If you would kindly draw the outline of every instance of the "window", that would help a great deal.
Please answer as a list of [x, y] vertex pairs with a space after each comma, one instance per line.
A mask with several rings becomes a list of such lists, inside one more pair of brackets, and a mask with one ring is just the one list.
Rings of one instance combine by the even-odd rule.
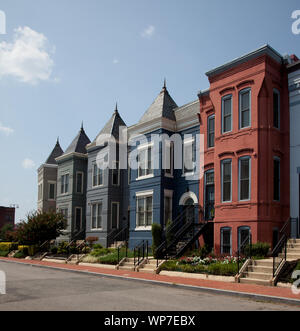
[[147, 195], [149, 196], [138, 196], [137, 199], [137, 227], [149, 227], [152, 225], [153, 219], [153, 199], [152, 195]]
[[138, 158], [138, 177], [141, 178], [154, 175], [153, 174], [152, 163], [152, 145], [145, 145], [147, 146], [143, 146], [139, 147]]
[[238, 230], [238, 248], [240, 249], [243, 244], [243, 247], [248, 244], [251, 244], [251, 232], [250, 227], [246, 227], [246, 226], [244, 227], [240, 227]]
[[196, 154], [196, 150], [195, 141], [194, 137], [189, 139], [184, 140], [183, 155], [183, 171], [185, 175], [193, 174], [195, 170]]
[[82, 208], [76, 207], [75, 210], [75, 231], [77, 231], [81, 230], [82, 226]]
[[232, 197], [231, 199], [232, 180], [232, 161], [230, 160], [225, 160], [221, 162], [221, 170], [222, 190], [222, 202], [231, 202]]
[[61, 194], [67, 194], [69, 191], [69, 174], [68, 174], [61, 176]]
[[244, 200], [250, 200], [251, 182], [251, 158], [249, 157], [244, 157], [239, 159], [239, 200], [243, 201]]
[[66, 208], [62, 208], [61, 210], [60, 208], [60, 212], [67, 220], [68, 216], [68, 209]]
[[76, 175], [76, 193], [83, 193], [83, 184], [84, 174], [81, 172], [77, 172]]
[[117, 202], [112, 202], [112, 206], [111, 221], [111, 229], [117, 229], [119, 226], [119, 203]]
[[92, 204], [91, 209], [92, 228], [92, 230], [98, 229], [96, 230], [102, 229], [102, 203], [95, 203], [97, 204]]
[[214, 170], [210, 170], [205, 173], [205, 178], [204, 195], [205, 199], [204, 210], [204, 214], [205, 220], [212, 220], [214, 219], [215, 211], [215, 195], [214, 174]]
[[102, 186], [103, 184], [103, 169], [98, 168], [98, 167], [96, 163], [93, 166], [93, 187]]
[[246, 90], [242, 90], [239, 94], [239, 124], [241, 129], [244, 128], [250, 127], [251, 125], [251, 90], [249, 89], [244, 89]]
[[231, 255], [232, 253], [232, 235], [231, 228], [222, 228], [221, 231], [221, 254], [227, 254]]
[[280, 201], [280, 165], [280, 158], [276, 157], [274, 159], [274, 201]]
[[38, 188], [38, 199], [40, 202], [43, 198], [43, 184], [41, 183], [39, 183]]
[[172, 221], [172, 203], [173, 203], [172, 199], [173, 195], [173, 191], [171, 191], [165, 190], [164, 205], [164, 222], [165, 226], [167, 225], [168, 221]]
[[168, 177], [172, 177], [173, 176], [174, 164], [174, 143], [170, 141], [166, 140], [165, 142], [164, 157], [165, 157], [164, 162], [165, 175]]
[[117, 186], [121, 185], [120, 184], [120, 177], [119, 162], [116, 161], [115, 164], [115, 169], [112, 169], [112, 185]]
[[49, 182], [48, 185], [48, 190], [49, 188], [48, 195], [48, 199], [51, 200], [55, 200], [55, 192], [56, 184], [54, 183]]
[[278, 129], [280, 128], [280, 94], [278, 90], [274, 89], [273, 92], [273, 126]]
[[232, 132], [232, 95], [230, 95], [228, 96], [223, 97], [222, 102], [222, 133]]
[[208, 148], [211, 148], [215, 146], [215, 116], [213, 115], [209, 117], [208, 118]]

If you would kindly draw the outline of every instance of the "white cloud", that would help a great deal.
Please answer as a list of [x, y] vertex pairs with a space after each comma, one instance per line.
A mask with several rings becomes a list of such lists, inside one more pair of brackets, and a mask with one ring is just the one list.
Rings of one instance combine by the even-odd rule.
[[8, 136], [14, 132], [15, 131], [11, 128], [3, 126], [1, 122], [0, 123], [0, 133], [2, 133], [6, 135], [7, 136]]
[[143, 31], [141, 34], [142, 37], [145, 38], [150, 38], [154, 35], [155, 31], [155, 27], [152, 25], [149, 26], [144, 30]]
[[4, 41], [0, 43], [0, 77], [9, 76], [13, 77], [20, 81], [32, 84], [36, 84], [40, 82], [49, 80], [51, 76], [54, 64], [50, 54], [55, 51], [55, 47], [49, 47], [47, 38], [41, 33], [35, 31], [28, 27], [20, 27], [14, 30], [14, 40], [10, 43]]
[[22, 163], [22, 167], [25, 169], [31, 169], [35, 167], [35, 162], [32, 160], [27, 158], [23, 160]]

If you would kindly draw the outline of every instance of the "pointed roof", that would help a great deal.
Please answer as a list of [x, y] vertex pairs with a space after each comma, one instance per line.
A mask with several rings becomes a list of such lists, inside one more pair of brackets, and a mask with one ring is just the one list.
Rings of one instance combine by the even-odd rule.
[[175, 121], [174, 109], [178, 107], [177, 105], [170, 95], [167, 89], [166, 84], [166, 80], [164, 80], [164, 85], [159, 95], [158, 96], [143, 116], [139, 122], [139, 124], [147, 122], [157, 118], [166, 118]]
[[99, 136], [102, 135], [106, 134], [107, 135], [111, 135], [118, 140], [119, 138], [119, 127], [122, 126], [126, 127], [126, 125], [122, 118], [121, 117], [118, 110], [118, 106], [116, 103], [116, 107], [113, 114], [110, 119], [106, 124], [104, 127], [97, 136], [94, 142], [96, 142]]
[[61, 156], [64, 153], [60, 145], [59, 140], [58, 138], [57, 141], [57, 142], [53, 150], [47, 159], [45, 163], [46, 164], [56, 165], [58, 163], [55, 160], [56, 158]]
[[90, 140], [86, 134], [83, 127], [83, 123], [79, 132], [70, 145], [67, 149], [65, 153], [65, 154], [76, 153], [87, 154], [86, 145], [90, 143]]

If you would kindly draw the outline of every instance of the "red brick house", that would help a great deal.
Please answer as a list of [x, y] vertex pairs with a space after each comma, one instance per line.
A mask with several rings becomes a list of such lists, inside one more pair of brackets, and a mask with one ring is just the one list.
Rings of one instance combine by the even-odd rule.
[[4, 225], [8, 224], [15, 225], [15, 208], [1, 207], [0, 205], [0, 230]]
[[209, 90], [199, 93], [200, 107], [200, 133], [205, 136], [205, 169], [204, 177], [200, 179], [199, 202], [201, 208], [200, 219], [210, 220], [213, 224], [214, 249], [217, 254], [235, 254], [242, 241], [251, 233], [253, 243], [260, 242], [269, 242], [273, 247], [277, 240], [279, 230], [290, 215], [289, 175], [289, 101], [286, 66], [284, 58], [271, 47], [267, 45], [259, 49], [211, 71], [207, 73], [210, 84]]

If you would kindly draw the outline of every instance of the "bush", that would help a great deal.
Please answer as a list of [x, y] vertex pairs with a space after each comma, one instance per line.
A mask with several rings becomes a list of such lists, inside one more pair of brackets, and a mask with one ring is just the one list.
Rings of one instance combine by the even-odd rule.
[[91, 248], [87, 246], [86, 246], [82, 248], [81, 253], [84, 254], [89, 254], [91, 252]]
[[2, 242], [1, 244], [0, 242], [0, 251], [11, 251], [12, 249], [13, 243], [6, 242]]
[[160, 224], [152, 224], [152, 250], [154, 258], [156, 258], [156, 252], [157, 248], [161, 245], [162, 241], [162, 228]]
[[26, 256], [33, 256], [35, 254], [36, 248], [35, 246], [31, 245], [32, 246], [24, 245], [19, 245], [18, 248], [18, 250], [23, 252]]
[[58, 253], [58, 247], [55, 246], [51, 248], [51, 253], [55, 255]]
[[249, 256], [251, 255], [252, 257], [261, 258], [267, 257], [271, 247], [270, 245], [271, 244], [258, 242], [258, 243], [250, 245], [247, 245], [244, 250], [244, 254], [245, 256]]
[[27, 256], [23, 253], [25, 252], [19, 251], [14, 254], [14, 258], [22, 259], [26, 257]]
[[14, 231], [14, 226], [11, 224], [7, 224], [3, 226], [0, 231], [0, 240], [9, 240], [8, 237], [9, 237], [9, 233]]
[[221, 263], [215, 263], [217, 264], [212, 264], [207, 267], [208, 273], [214, 275], [231, 276], [235, 276], [238, 272], [238, 268], [236, 263], [223, 264]]
[[92, 246], [94, 250], [101, 249], [105, 248], [100, 244], [95, 244]]
[[58, 251], [57, 252], [58, 254], [67, 255], [69, 252], [68, 245], [70, 245], [66, 242], [61, 242], [58, 247]]
[[115, 250], [116, 249], [103, 248], [99, 249], [93, 249], [91, 253], [89, 254], [94, 257], [98, 257], [106, 255], [114, 252]]
[[9, 251], [0, 251], [0, 257], [7, 257], [9, 253]]

